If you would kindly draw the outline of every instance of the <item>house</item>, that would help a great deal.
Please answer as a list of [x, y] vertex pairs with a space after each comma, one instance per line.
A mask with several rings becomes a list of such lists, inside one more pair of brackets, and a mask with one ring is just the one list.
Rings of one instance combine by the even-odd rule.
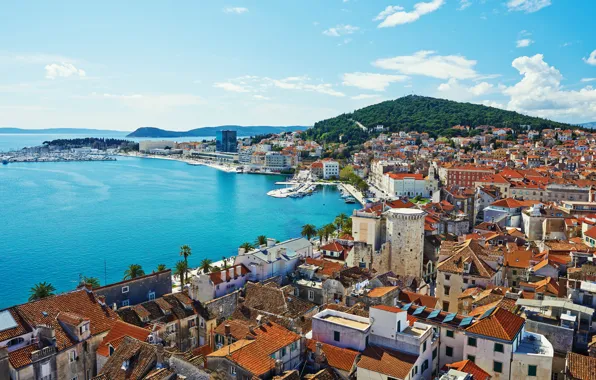
[[368, 344], [368, 339], [371, 325], [368, 318], [330, 309], [326, 309], [313, 316], [312, 325], [312, 339], [324, 343], [336, 346], [336, 347], [345, 348], [358, 351], [364, 351]]
[[303, 349], [300, 335], [292, 332], [280, 325], [270, 321], [265, 321], [258, 326], [253, 328], [248, 336], [207, 355], [207, 368], [214, 371], [219, 369], [227, 379], [241, 379], [258, 377], [262, 379], [270, 379], [277, 375], [282, 375], [284, 370], [296, 368], [303, 359]]
[[471, 375], [474, 380], [490, 380], [491, 376], [481, 368], [476, 365], [473, 361], [469, 360], [457, 361], [459, 362], [450, 363], [445, 365], [445, 369], [452, 371], [447, 372], [453, 374], [453, 370], [463, 373]]
[[335, 375], [342, 379], [346, 379], [353, 378], [356, 371], [356, 367], [360, 354], [359, 352], [350, 349], [337, 347], [333, 345], [319, 342], [311, 339], [306, 339], [306, 365], [309, 370], [316, 373], [325, 368], [332, 370]]
[[596, 358], [578, 354], [572, 352], [568, 352], [566, 360], [566, 379], [573, 380], [596, 380]]
[[244, 287], [250, 276], [250, 271], [244, 264], [239, 264], [207, 273], [197, 272], [196, 276], [193, 274], [190, 280], [189, 294], [191, 298], [202, 302], [206, 302], [221, 297]]
[[107, 285], [93, 289], [95, 295], [105, 297], [105, 302], [112, 307], [116, 304], [116, 307], [132, 306], [161, 297], [166, 294], [172, 293], [172, 274], [170, 269], [165, 270]]
[[99, 373], [105, 364], [118, 348], [124, 337], [128, 337], [133, 338], [141, 342], [147, 342], [151, 333], [150, 330], [133, 325], [120, 320], [117, 320], [114, 324], [108, 334], [106, 335], [97, 349], [97, 371]]
[[1, 319], [13, 327], [0, 332], [0, 340], [8, 342], [8, 357], [10, 378], [23, 380], [38, 379], [48, 376], [54, 379], [92, 378], [97, 372], [97, 364], [96, 352], [103, 339], [110, 331], [118, 319], [116, 313], [98, 297], [87, 289], [79, 289], [74, 291], [44, 298], [13, 307], [0, 313]]

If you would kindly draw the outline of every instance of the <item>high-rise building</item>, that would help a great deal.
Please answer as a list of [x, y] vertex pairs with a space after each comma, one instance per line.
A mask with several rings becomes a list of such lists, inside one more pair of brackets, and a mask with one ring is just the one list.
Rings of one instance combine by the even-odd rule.
[[223, 152], [230, 152], [234, 153], [237, 152], [237, 132], [233, 130], [221, 130], [216, 132], [216, 151]]

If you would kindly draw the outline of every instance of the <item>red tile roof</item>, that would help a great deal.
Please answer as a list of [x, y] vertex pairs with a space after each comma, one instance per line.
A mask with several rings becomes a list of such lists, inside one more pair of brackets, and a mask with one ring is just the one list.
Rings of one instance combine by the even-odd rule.
[[395, 378], [406, 378], [410, 373], [419, 356], [406, 354], [401, 352], [391, 350], [371, 345], [366, 348], [357, 366], [370, 371], [380, 373]]
[[570, 352], [567, 352], [567, 369], [569, 373], [574, 379], [587, 380], [596, 380], [596, 358], [582, 355]]
[[116, 340], [126, 336], [134, 338], [140, 341], [145, 341], [151, 332], [148, 330], [119, 320], [115, 322], [111, 329], [97, 348], [97, 354], [105, 357], [109, 357], [109, 345], [110, 343], [115, 350], [117, 348], [117, 344], [113, 344]]
[[[329, 365], [340, 370], [349, 372], [352, 368], [356, 359], [360, 352], [338, 347], [325, 343], [321, 343], [322, 347], [321, 347]], [[307, 339], [306, 341], [307, 351], [315, 352], [317, 340]]]
[[474, 380], [488, 380], [492, 377], [488, 373], [483, 370], [473, 362], [469, 360], [462, 360], [464, 361], [455, 362], [450, 364], [446, 364], [445, 367], [466, 373], [471, 374]]
[[370, 297], [381, 297], [392, 291], [396, 290], [399, 287], [395, 286], [389, 286], [387, 287], [378, 287], [373, 289], [368, 292], [367, 296]]
[[525, 321], [524, 319], [502, 308], [498, 307], [488, 316], [474, 323], [465, 330], [477, 334], [492, 337], [509, 341], [513, 341], [516, 336], [524, 325]]
[[30, 345], [26, 346], [11, 352], [9, 352], [9, 362], [13, 368], [18, 369], [26, 366], [32, 364], [31, 357], [31, 353], [40, 349], [35, 343]]
[[3, 341], [11, 339], [27, 333], [31, 332], [31, 328], [25, 322], [17, 312], [15, 308], [12, 308], [5, 311], [9, 312], [12, 317], [17, 324], [15, 327], [8, 329], [0, 331], [0, 341]]

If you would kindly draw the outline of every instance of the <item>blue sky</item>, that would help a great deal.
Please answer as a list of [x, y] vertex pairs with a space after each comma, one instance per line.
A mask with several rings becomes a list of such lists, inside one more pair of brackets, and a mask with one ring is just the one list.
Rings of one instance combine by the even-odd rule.
[[27, 128], [76, 127], [129, 130], [148, 125], [176, 131], [222, 124], [258, 125], [306, 125], [388, 99], [393, 99], [411, 93], [479, 103], [574, 123], [596, 121], [596, 34], [593, 29], [596, 1], [588, 0], [301, 0], [188, 1], [12, 2], [3, 4], [0, 25], [0, 126]]

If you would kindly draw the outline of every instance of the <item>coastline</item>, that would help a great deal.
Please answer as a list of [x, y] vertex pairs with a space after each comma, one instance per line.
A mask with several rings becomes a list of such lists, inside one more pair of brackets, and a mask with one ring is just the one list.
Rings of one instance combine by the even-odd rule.
[[175, 161], [187, 163], [187, 164], [197, 166], [206, 166], [222, 171], [229, 173], [238, 173], [237, 170], [240, 165], [225, 165], [206, 161], [187, 158], [181, 157], [176, 157], [176, 158], [164, 156], [147, 154], [123, 153], [118, 153], [119, 156], [140, 158], [157, 159]]

